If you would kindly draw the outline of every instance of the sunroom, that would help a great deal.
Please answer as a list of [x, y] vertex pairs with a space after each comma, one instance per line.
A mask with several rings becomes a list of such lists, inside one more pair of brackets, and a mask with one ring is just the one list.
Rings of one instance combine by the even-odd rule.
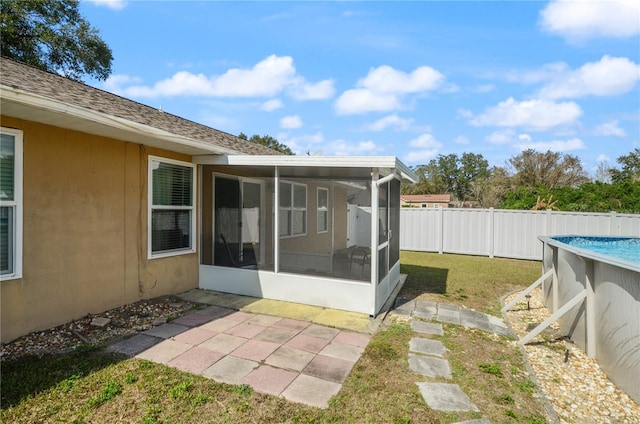
[[199, 166], [199, 201], [200, 255], [199, 288], [262, 298], [281, 300], [376, 315], [400, 281], [399, 253], [400, 183], [417, 181], [415, 174], [395, 157], [264, 156], [256, 155], [203, 155], [193, 157], [193, 162]]

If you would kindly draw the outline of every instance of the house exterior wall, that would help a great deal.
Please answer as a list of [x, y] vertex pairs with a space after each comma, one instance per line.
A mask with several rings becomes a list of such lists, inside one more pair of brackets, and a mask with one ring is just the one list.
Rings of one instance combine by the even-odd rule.
[[117, 306], [156, 296], [178, 293], [198, 286], [198, 254], [192, 254], [147, 260], [147, 157], [152, 155], [190, 162], [190, 157], [139, 145], [0, 115], [2, 126], [23, 130], [23, 278], [0, 282], [1, 314], [1, 336], [3, 343], [30, 332], [57, 326], [90, 313], [96, 314]]

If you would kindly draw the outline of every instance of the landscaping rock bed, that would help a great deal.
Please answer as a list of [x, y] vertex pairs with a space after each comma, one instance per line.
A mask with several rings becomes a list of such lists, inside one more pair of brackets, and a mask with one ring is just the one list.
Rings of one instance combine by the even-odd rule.
[[[563, 423], [605, 423], [609, 424], [628, 423], [632, 424], [640, 423], [640, 408], [628, 395], [620, 390], [610, 381], [594, 359], [587, 356], [585, 352], [561, 334], [558, 325], [554, 323], [524, 347], [529, 365], [534, 373], [543, 392]], [[506, 318], [519, 339], [550, 316], [549, 310], [545, 308], [541, 301], [541, 289], [533, 291], [528, 306], [525, 300], [516, 305], [513, 310], [506, 312]], [[515, 293], [504, 299], [506, 304], [519, 293]]]
[[[172, 296], [163, 296], [154, 299], [144, 300], [106, 311], [100, 314], [90, 315], [63, 325], [50, 329], [31, 333], [5, 344], [0, 348], [0, 357], [2, 361], [12, 360], [27, 355], [34, 355], [38, 356], [66, 352], [85, 344], [100, 344], [121, 337], [135, 334], [165, 322], [180, 315], [185, 311], [192, 308], [196, 305]], [[100, 326], [108, 320], [108, 323]]]

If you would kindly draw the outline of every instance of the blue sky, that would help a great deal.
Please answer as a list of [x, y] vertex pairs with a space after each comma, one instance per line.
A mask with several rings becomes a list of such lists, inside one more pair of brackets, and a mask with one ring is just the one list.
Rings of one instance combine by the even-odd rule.
[[299, 154], [346, 155], [395, 155], [408, 165], [421, 165], [442, 154], [470, 152], [483, 155], [492, 165], [502, 166], [511, 157], [528, 148], [557, 151], [579, 156], [586, 171], [594, 173], [599, 161], [614, 165], [617, 158], [640, 146], [640, 3], [635, 0], [609, 0], [605, 2], [538, 1], [446, 2], [287, 2], [137, 1], [102, 0], [81, 2], [81, 10], [114, 52], [112, 75], [106, 82], [87, 81], [95, 86], [232, 134], [270, 134]]

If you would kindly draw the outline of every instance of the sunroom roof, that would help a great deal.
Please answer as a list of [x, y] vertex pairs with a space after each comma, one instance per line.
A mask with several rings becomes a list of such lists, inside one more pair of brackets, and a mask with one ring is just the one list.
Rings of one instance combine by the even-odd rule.
[[394, 156], [306, 156], [284, 155], [199, 155], [192, 158], [194, 163], [205, 165], [215, 165], [225, 167], [242, 167], [251, 174], [265, 176], [274, 175], [276, 166], [281, 177], [311, 178], [331, 178], [342, 179], [360, 178], [371, 179], [371, 172], [378, 171], [382, 177], [396, 172], [403, 181], [415, 183], [419, 179], [413, 171]]

